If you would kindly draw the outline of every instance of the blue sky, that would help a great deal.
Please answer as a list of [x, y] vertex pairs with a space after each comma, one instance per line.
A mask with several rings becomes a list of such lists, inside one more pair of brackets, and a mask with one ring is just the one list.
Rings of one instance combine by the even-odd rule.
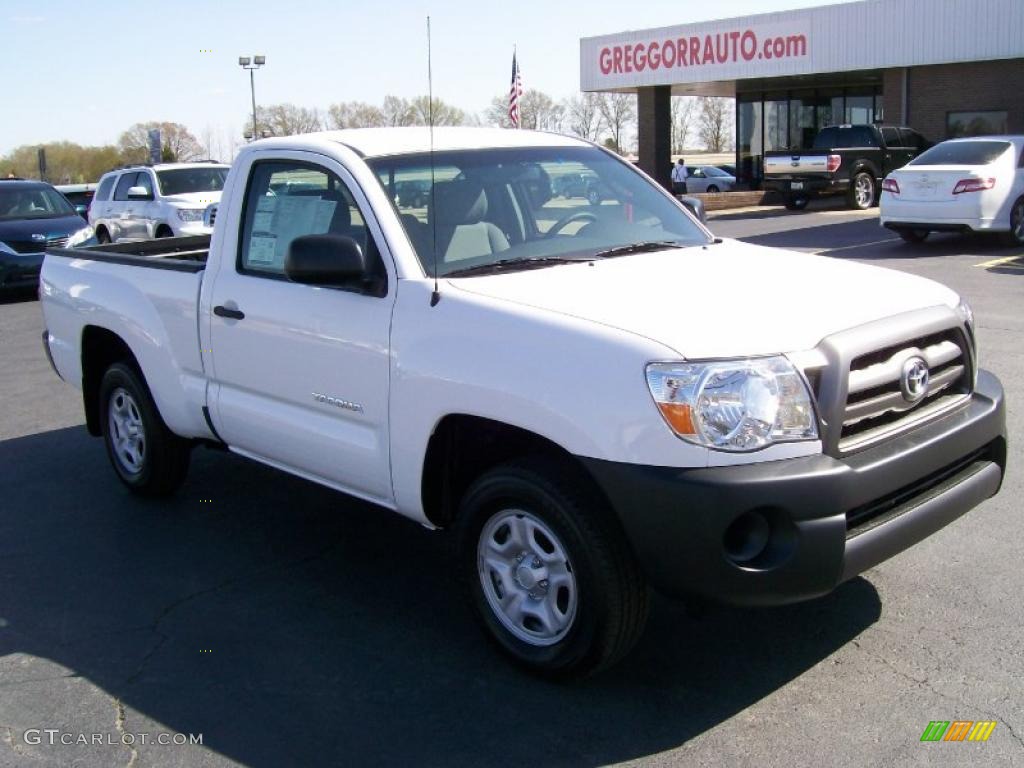
[[238, 55], [263, 53], [268, 65], [256, 73], [256, 93], [259, 103], [289, 102], [322, 109], [334, 102], [353, 99], [379, 104], [387, 93], [410, 97], [426, 92], [425, 16], [432, 17], [435, 95], [468, 111], [479, 112], [508, 87], [513, 44], [517, 44], [525, 88], [538, 88], [558, 98], [577, 93], [579, 80], [578, 38], [585, 36], [825, 4], [831, 0], [730, 0], [708, 3], [656, 0], [588, 0], [584, 3], [528, 0], [494, 3], [453, 0], [448, 2], [316, 0], [181, 0], [159, 3], [116, 0], [0, 0], [0, 74], [3, 84], [0, 114], [0, 154], [19, 145], [65, 139], [88, 145], [112, 142], [130, 124], [151, 119], [184, 122], [202, 141], [206, 133], [222, 145], [227, 136], [240, 136], [250, 105], [248, 75], [237, 66]]

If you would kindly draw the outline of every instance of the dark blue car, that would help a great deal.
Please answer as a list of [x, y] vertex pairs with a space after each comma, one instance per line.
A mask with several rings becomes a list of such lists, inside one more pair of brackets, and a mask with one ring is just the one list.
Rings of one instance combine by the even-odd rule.
[[93, 231], [76, 212], [73, 206], [52, 186], [43, 182], [20, 180], [0, 180], [0, 290], [35, 287], [38, 283], [44, 253], [47, 248], [79, 246], [91, 241]]

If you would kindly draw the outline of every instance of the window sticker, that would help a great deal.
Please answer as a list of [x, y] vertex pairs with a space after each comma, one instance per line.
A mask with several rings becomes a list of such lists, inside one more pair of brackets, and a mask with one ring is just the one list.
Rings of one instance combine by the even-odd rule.
[[258, 211], [254, 215], [253, 231], [258, 232], [266, 232], [268, 233], [272, 231], [273, 211]]
[[270, 234], [253, 234], [250, 240], [248, 260], [251, 264], [269, 265], [274, 264], [277, 242], [277, 236]]

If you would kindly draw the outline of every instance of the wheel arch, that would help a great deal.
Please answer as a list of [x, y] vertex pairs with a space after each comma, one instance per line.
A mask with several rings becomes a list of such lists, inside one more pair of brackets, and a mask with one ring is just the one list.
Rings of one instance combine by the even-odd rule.
[[448, 527], [454, 520], [460, 500], [471, 483], [485, 471], [513, 459], [538, 456], [548, 459], [585, 478], [603, 498], [603, 492], [577, 457], [550, 439], [529, 430], [489, 418], [458, 413], [445, 416], [438, 422], [428, 442], [423, 462], [421, 480], [421, 497], [424, 514], [430, 523], [441, 528]]
[[851, 184], [856, 175], [865, 170], [870, 173], [875, 184], [877, 186], [880, 178], [880, 174], [877, 166], [869, 158], [863, 158], [854, 162], [851, 168], [850, 177]]
[[86, 325], [82, 330], [81, 350], [82, 392], [87, 430], [92, 436], [100, 436], [102, 432], [100, 421], [99, 396], [100, 385], [107, 369], [116, 362], [124, 362], [137, 371], [145, 382], [145, 378], [137, 359], [128, 344], [118, 335], [109, 329], [93, 325]]

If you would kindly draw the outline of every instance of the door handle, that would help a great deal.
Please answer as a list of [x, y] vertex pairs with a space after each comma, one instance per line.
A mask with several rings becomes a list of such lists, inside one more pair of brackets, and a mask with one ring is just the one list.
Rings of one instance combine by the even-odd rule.
[[222, 305], [218, 305], [213, 308], [214, 314], [220, 317], [239, 320], [244, 319], [245, 315], [241, 310], [229, 308]]

